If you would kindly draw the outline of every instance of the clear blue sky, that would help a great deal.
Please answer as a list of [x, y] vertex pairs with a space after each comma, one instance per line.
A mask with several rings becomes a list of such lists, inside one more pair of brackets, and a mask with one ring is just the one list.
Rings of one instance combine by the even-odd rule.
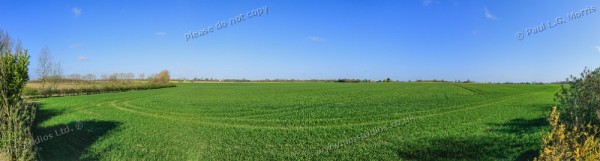
[[[53, 56], [62, 63], [65, 74], [78, 73], [82, 74], [93, 73], [97, 75], [117, 72], [155, 73], [163, 69], [169, 69], [175, 78], [211, 77], [218, 78], [275, 79], [319, 79], [352, 78], [381, 80], [387, 77], [398, 80], [431, 79], [490, 81], [494, 82], [515, 81], [552, 81], [563, 80], [570, 75], [580, 73], [584, 67], [598, 67], [600, 60], [600, 1], [594, 0], [559, 1], [537, 0], [512, 0], [508, 1], [476, 0], [463, 1], [453, 0], [406, 0], [372, 1], [367, 0], [323, 1], [288, 0], [272, 1], [247, 0], [233, 1], [58, 1], [12, 1], [0, 0], [0, 27], [16, 38], [21, 40], [32, 56], [30, 70], [33, 77], [37, 62], [37, 57], [42, 47], [48, 46]], [[230, 18], [266, 6], [269, 14], [248, 19], [223, 29], [216, 29], [207, 35], [187, 41], [184, 34], [213, 25], [218, 21], [228, 21]], [[567, 22], [533, 35], [527, 35], [527, 28], [538, 26], [543, 22], [554, 22], [559, 16]], [[567, 13], [578, 12], [589, 7], [595, 7], [595, 12], [588, 11], [576, 19], [569, 19]], [[517, 40], [516, 32], [524, 32], [524, 40]]]

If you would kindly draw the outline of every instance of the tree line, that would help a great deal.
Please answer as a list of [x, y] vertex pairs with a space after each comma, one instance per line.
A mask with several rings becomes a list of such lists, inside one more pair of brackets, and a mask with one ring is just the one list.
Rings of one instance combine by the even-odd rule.
[[86, 95], [117, 92], [122, 92], [136, 90], [140, 90], [157, 89], [162, 88], [175, 87], [176, 85], [172, 83], [137, 83], [135, 84], [109, 84], [101, 86], [95, 86], [75, 88], [66, 88], [51, 90], [43, 90], [32, 88], [26, 88], [23, 92], [23, 96], [36, 97], [42, 97], [63, 96]]
[[[146, 78], [145, 73], [141, 73], [137, 76], [136, 77], [134, 73], [119, 73], [105, 74], [101, 74], [99, 78], [98, 75], [92, 73], [84, 74], [72, 73], [74, 74], [60, 75], [55, 76], [61, 80], [61, 82], [91, 82], [95, 81], [114, 82], [140, 81], [147, 81], [154, 80], [158, 79], [159, 73], [157, 74], [152, 74], [147, 77]], [[38, 79], [31, 82], [44, 82], [44, 80], [48, 80], [50, 79], [46, 78], [41, 77]], [[50, 81], [46, 81], [47, 84]]]
[[[80, 95], [84, 95], [114, 92], [120, 92], [134, 90], [142, 90], [175, 87], [176, 85], [170, 82], [170, 75], [168, 70], [164, 70], [156, 74], [153, 74], [142, 81], [133, 81], [133, 79], [125, 79], [129, 77], [120, 77], [125, 76], [129, 74], [117, 73], [112, 74], [106, 79], [99, 80], [93, 79], [83, 80], [85, 79], [78, 79], [78, 77], [73, 75], [68, 75], [66, 78], [59, 75], [51, 78], [39, 78], [38, 81], [42, 84], [40, 88], [25, 88], [25, 89], [23, 94], [30, 97], [42, 97], [61, 96]], [[59, 83], [69, 83], [90, 84], [87, 86], [83, 86], [68, 88], [59, 88]], [[88, 74], [88, 77], [92, 77], [93, 74]], [[50, 84], [47, 86], [43, 85], [45, 84]]]
[[[84, 75], [80, 74], [73, 74], [63, 75], [63, 70], [60, 62], [54, 60], [48, 47], [44, 47], [40, 52], [38, 59], [38, 65], [36, 71], [38, 79], [32, 82], [40, 83], [40, 88], [26, 88], [23, 94], [32, 97], [39, 97], [62, 96], [72, 95], [91, 94], [137, 90], [153, 89], [169, 87], [174, 87], [175, 85], [170, 82], [170, 75], [168, 69], [155, 74], [151, 74], [147, 78], [143, 72], [136, 77], [134, 73], [124, 73], [102, 74], [99, 80], [96, 74], [90, 73]], [[92, 84], [92, 86], [85, 86], [66, 88], [62, 88], [58, 87], [63, 83], [71, 83]]]
[[159, 80], [170, 79], [168, 71], [162, 71], [159, 73], [150, 75], [146, 77], [145, 73], [141, 73], [137, 76], [133, 73], [123, 73], [101, 74], [100, 77], [93, 73], [83, 74], [74, 73], [72, 74], [63, 75], [63, 70], [60, 61], [54, 61], [49, 48], [45, 46], [40, 52], [38, 59], [38, 65], [36, 71], [38, 78], [35, 82], [38, 82], [42, 84], [42, 88], [47, 88], [46, 84], [50, 86], [49, 88], [56, 88], [59, 83], [66, 82], [98, 81], [110, 81], [114, 82], [125, 81], [144, 80], [142, 81], [151, 80]]

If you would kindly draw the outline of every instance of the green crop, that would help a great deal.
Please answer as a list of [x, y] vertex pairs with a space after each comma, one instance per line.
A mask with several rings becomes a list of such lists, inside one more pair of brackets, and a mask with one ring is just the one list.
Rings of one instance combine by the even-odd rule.
[[517, 160], [530, 159], [537, 155], [541, 146], [541, 134], [547, 131], [547, 113], [553, 104], [553, 95], [561, 88], [557, 85], [506, 85], [484, 84], [432, 83], [203, 83], [199, 84], [178, 84], [175, 88], [41, 99], [40, 118], [34, 132], [39, 158], [45, 160], [272, 160], [368, 160]]

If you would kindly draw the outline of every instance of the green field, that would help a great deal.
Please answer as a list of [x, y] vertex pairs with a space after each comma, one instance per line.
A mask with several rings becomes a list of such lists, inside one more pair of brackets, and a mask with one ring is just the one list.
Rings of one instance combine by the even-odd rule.
[[553, 103], [553, 95], [560, 89], [559, 85], [512, 85], [433, 83], [203, 83], [199, 84], [179, 84], [175, 88], [41, 99], [38, 124], [34, 129], [34, 137], [47, 137], [37, 145], [41, 160], [47, 160], [131, 160], [304, 160], [308, 159], [383, 160], [526, 160], [536, 155], [541, 145], [541, 135], [548, 130], [546, 118]]

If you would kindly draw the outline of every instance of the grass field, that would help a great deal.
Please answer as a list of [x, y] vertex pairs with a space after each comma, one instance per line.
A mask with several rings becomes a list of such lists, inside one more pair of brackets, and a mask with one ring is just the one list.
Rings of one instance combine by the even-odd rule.
[[299, 159], [408, 160], [527, 160], [536, 155], [541, 145], [541, 135], [548, 130], [546, 116], [553, 103], [553, 94], [559, 90], [559, 85], [515, 85], [428, 83], [211, 83], [193, 84], [185, 83], [173, 88], [105, 94], [50, 98], [42, 99], [38, 123], [33, 136], [38, 138], [39, 156], [42, 160], [120, 160], [124, 158], [139, 160], [293, 160]]

